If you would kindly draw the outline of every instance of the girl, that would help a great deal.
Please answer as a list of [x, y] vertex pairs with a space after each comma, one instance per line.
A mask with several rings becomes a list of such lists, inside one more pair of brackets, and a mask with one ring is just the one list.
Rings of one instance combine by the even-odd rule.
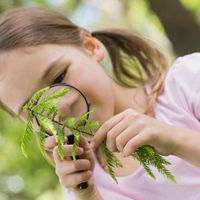
[[[77, 26], [60, 14], [43, 8], [19, 8], [5, 13], [2, 17], [0, 23], [0, 88], [1, 106], [11, 114], [17, 116], [26, 121], [28, 116], [21, 109], [37, 90], [54, 83], [63, 82], [73, 85], [83, 92], [91, 106], [96, 109], [91, 118], [99, 121], [103, 124], [96, 133], [93, 142], [90, 147], [87, 137], [81, 137], [80, 146], [77, 150], [80, 160], [71, 161], [72, 145], [64, 145], [65, 160], [61, 161], [58, 156], [57, 145], [53, 137], [47, 137], [46, 142], [46, 150], [66, 193], [67, 199], [81, 199], [93, 200], [100, 199], [129, 200], [133, 199], [168, 200], [182, 199], [187, 200], [200, 198], [200, 169], [196, 166], [200, 166], [200, 133], [199, 96], [198, 91], [200, 83], [199, 75], [200, 71], [200, 54], [198, 53], [179, 58], [170, 69], [165, 57], [155, 45], [139, 36], [124, 30], [109, 30], [97, 31], [90, 33], [82, 28]], [[173, 184], [157, 172], [153, 171], [157, 178], [154, 182], [135, 159], [128, 155], [143, 144], [149, 144], [155, 147], [160, 154], [165, 155], [172, 164], [168, 169], [176, 176], [177, 184]], [[105, 137], [108, 148], [119, 158], [123, 165], [123, 168], [114, 169], [119, 184], [114, 183], [104, 166], [104, 162], [98, 147], [100, 143]], [[85, 181], [89, 182], [89, 187], [84, 190], [77, 189], [77, 185]], [[110, 76], [102, 67], [110, 64], [114, 74]]]

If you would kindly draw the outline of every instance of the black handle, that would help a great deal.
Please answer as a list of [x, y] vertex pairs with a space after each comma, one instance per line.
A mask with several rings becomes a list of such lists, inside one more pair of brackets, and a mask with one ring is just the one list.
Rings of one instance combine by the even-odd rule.
[[[88, 186], [88, 182], [83, 182], [77, 185], [79, 186], [76, 186], [80, 189], [84, 189], [88, 188], [89, 184]], [[73, 144], [74, 142], [74, 135], [73, 134], [68, 136], [67, 137], [67, 143], [69, 144]], [[79, 156], [76, 156], [76, 159], [79, 159]], [[72, 157], [71, 155], [71, 159], [74, 159]], [[81, 170], [80, 172], [82, 172]]]

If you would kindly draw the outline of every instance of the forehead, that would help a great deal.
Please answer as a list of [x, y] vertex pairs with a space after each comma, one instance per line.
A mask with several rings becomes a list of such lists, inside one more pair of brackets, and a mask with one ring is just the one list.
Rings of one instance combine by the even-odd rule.
[[65, 47], [58, 45], [44, 45], [42, 46], [32, 47], [15, 50], [0, 54], [0, 97], [1, 101], [17, 114], [20, 105], [28, 96], [32, 96], [38, 89], [45, 86], [44, 80], [40, 80], [41, 76], [50, 63], [54, 60], [60, 56], [65, 53], [66, 49]]

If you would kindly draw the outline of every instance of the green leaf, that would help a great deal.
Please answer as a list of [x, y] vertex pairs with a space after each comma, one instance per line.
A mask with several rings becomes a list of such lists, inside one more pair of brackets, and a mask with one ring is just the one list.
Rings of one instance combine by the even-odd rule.
[[62, 160], [64, 159], [63, 152], [63, 147], [65, 135], [64, 129], [62, 127], [58, 126], [57, 128], [58, 132], [58, 153], [60, 157], [61, 161]]
[[71, 132], [74, 136], [74, 142], [72, 148], [72, 154], [73, 160], [76, 160], [76, 149], [79, 143], [80, 138], [81, 134], [81, 133], [73, 129], [70, 129]]
[[66, 127], [70, 128], [74, 127], [75, 122], [75, 118], [74, 117], [70, 117], [68, 118], [64, 121], [63, 126]]
[[100, 123], [97, 121], [93, 121], [87, 120], [85, 125], [83, 126], [78, 127], [78, 130], [81, 132], [86, 132], [92, 134], [93, 134], [94, 131], [98, 130], [99, 126], [100, 128]]
[[[32, 110], [33, 110], [34, 115], [44, 115], [45, 110], [47, 114], [49, 112], [51, 111], [51, 112], [56, 110], [57, 112], [56, 105], [56, 99], [52, 99], [48, 101], [47, 101], [44, 103], [40, 103], [35, 106]], [[48, 115], [46, 114], [45, 114], [46, 116]]]
[[90, 111], [84, 114], [78, 119], [76, 121], [74, 125], [74, 127], [78, 127], [82, 125], [84, 125], [84, 124], [87, 120], [87, 116], [95, 111], [92, 111], [94, 110]]
[[148, 165], [149, 163], [148, 159], [150, 158], [146, 158], [145, 154], [141, 152], [141, 151], [137, 149], [136, 151], [131, 154], [133, 157], [137, 159], [144, 168], [149, 176], [153, 178], [154, 179], [156, 179], [155, 175], [153, 173]]
[[50, 87], [48, 86], [46, 87], [41, 89], [36, 92], [31, 98], [27, 104], [23, 107], [23, 111], [26, 112], [28, 111], [28, 108], [31, 109], [35, 106], [38, 100], [44, 93], [48, 91]]
[[100, 148], [103, 154], [104, 158], [106, 162], [106, 165], [108, 169], [108, 171], [110, 175], [117, 184], [118, 184], [118, 182], [116, 178], [115, 174], [112, 168], [115, 166], [118, 167], [122, 167], [122, 165], [115, 155], [107, 148], [105, 140], [104, 139], [103, 143], [100, 144]]
[[40, 127], [39, 138], [40, 150], [43, 156], [45, 157], [45, 131], [43, 127], [42, 126]]
[[140, 147], [135, 151], [131, 155], [135, 158], [141, 163], [148, 174], [154, 179], [156, 179], [155, 175], [154, 175], [149, 166], [154, 166], [162, 175], [167, 177], [170, 180], [175, 183], [176, 183], [175, 177], [171, 174], [171, 172], [164, 166], [166, 165], [170, 165], [171, 163], [166, 160], [160, 155], [159, 155], [153, 147], [149, 145], [144, 145]]
[[54, 118], [58, 113], [58, 112], [56, 107], [54, 107], [50, 108], [47, 112], [47, 118]]
[[61, 88], [63, 89], [57, 90], [53, 93], [52, 93], [44, 98], [40, 103], [45, 103], [45, 102], [53, 99], [57, 99], [58, 97], [65, 96], [69, 91], [69, 89], [65, 88]]
[[51, 110], [52, 108], [57, 110], [56, 108], [56, 104], [58, 100], [57, 98], [63, 96], [67, 94], [68, 90], [67, 88], [63, 88], [65, 89], [57, 90], [53, 93], [50, 94], [46, 96], [44, 96], [44, 98], [39, 102], [37, 104], [34, 108], [34, 112], [38, 113], [39, 114], [40, 114], [45, 111]]
[[28, 112], [28, 104], [26, 104], [23, 108], [24, 113], [25, 112]]
[[27, 151], [32, 138], [33, 133], [34, 133], [32, 125], [33, 121], [33, 117], [30, 113], [29, 116], [29, 117], [27, 125], [25, 129], [25, 131], [21, 141], [21, 148], [23, 155], [27, 158], [28, 158]]
[[46, 131], [46, 129], [51, 132], [54, 136], [56, 140], [57, 143], [57, 131], [55, 127], [53, 122], [49, 119], [41, 115], [37, 115], [37, 118], [40, 124], [40, 126], [42, 126]]

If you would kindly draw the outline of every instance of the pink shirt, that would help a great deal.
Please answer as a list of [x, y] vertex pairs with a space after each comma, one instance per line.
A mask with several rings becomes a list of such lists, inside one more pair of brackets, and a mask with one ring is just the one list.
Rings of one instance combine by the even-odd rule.
[[[176, 178], [177, 182], [176, 185], [164, 177], [153, 168], [152, 169], [156, 177], [156, 180], [151, 179], [142, 166], [140, 167], [133, 173], [128, 176], [122, 177], [117, 177], [119, 184], [116, 184], [112, 179], [101, 167], [97, 160], [94, 171], [94, 176], [98, 189], [104, 200], [180, 200], [200, 200], [200, 169], [177, 157], [173, 156], [164, 157], [172, 163], [168, 168]], [[158, 97], [154, 108], [155, 112], [155, 118], [163, 122], [180, 127], [188, 128], [200, 131], [200, 57], [200, 53], [195, 53], [178, 58], [172, 66], [167, 75], [165, 82], [165, 89], [162, 95]], [[73, 193], [66, 189], [64, 189], [66, 195], [66, 199], [75, 200]], [[147, 92], [150, 92], [150, 88], [147, 85]]]

